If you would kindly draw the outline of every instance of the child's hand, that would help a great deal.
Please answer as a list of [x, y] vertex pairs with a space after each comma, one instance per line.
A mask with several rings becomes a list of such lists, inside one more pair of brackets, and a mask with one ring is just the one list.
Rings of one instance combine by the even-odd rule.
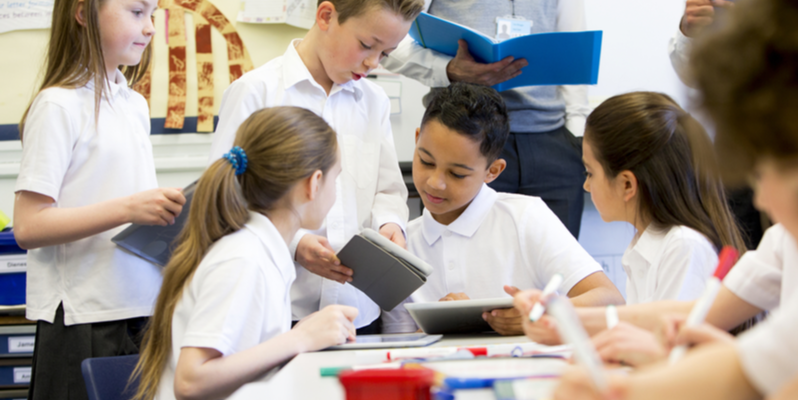
[[616, 327], [603, 331], [593, 337], [592, 342], [601, 358], [605, 363], [617, 363], [637, 367], [657, 362], [666, 358], [667, 350], [656, 335], [651, 332], [621, 321]]
[[356, 336], [356, 329], [353, 323], [358, 314], [358, 310], [354, 307], [339, 305], [330, 305], [317, 312], [310, 315], [294, 327], [293, 331], [300, 335], [301, 347], [302, 351], [314, 351], [326, 348], [334, 345], [341, 344], [348, 340], [354, 340]]
[[386, 223], [380, 227], [379, 233], [383, 236], [405, 249], [406, 247], [406, 242], [405, 237], [401, 228], [397, 224], [393, 223]]
[[[498, 309], [483, 313], [482, 317], [498, 334], [510, 336], [523, 334], [522, 321], [522, 316], [517, 308], [509, 308], [507, 309]], [[504, 289], [505, 292], [513, 296], [520, 291], [518, 288], [506, 285]]]
[[144, 225], [157, 225], [164, 226], [174, 224], [176, 218], [181, 212], [186, 200], [180, 189], [172, 188], [159, 188], [137, 193], [127, 198], [127, 213], [129, 222]]
[[532, 322], [528, 317], [534, 304], [538, 302], [542, 293], [540, 290], [534, 289], [523, 291], [517, 292], [514, 296], [514, 305], [521, 315], [522, 325], [523, 330], [526, 336], [533, 341], [547, 345], [554, 345], [561, 344], [561, 339], [557, 331], [557, 325], [555, 319], [545, 314], [536, 322]]
[[734, 5], [732, 2], [723, 0], [687, 0], [683, 17], [680, 22], [680, 29], [683, 34], [688, 37], [696, 36], [702, 29], [712, 24], [715, 15], [715, 11], [714, 7], [719, 7], [728, 8]]
[[443, 297], [438, 301], [449, 301], [464, 300], [468, 300], [470, 299], [466, 294], [462, 292], [454, 293], [453, 294], [452, 292]]
[[311, 272], [328, 279], [336, 281], [342, 284], [352, 281], [353, 270], [342, 265], [329, 244], [326, 238], [317, 235], [307, 234], [301, 238], [298, 244], [295, 258], [298, 263]]
[[669, 350], [675, 346], [685, 345], [692, 346], [717, 342], [733, 343], [736, 339], [727, 332], [719, 329], [707, 323], [701, 325], [696, 327], [687, 327], [685, 324], [685, 316], [679, 315], [672, 315], [664, 318], [663, 333], [663, 340]]
[[561, 377], [553, 395], [553, 400], [613, 400], [625, 398], [628, 385], [628, 376], [620, 374], [612, 374], [604, 373], [607, 382], [609, 386], [605, 393], [601, 393], [595, 386], [587, 371], [581, 366], [574, 366], [566, 369]]

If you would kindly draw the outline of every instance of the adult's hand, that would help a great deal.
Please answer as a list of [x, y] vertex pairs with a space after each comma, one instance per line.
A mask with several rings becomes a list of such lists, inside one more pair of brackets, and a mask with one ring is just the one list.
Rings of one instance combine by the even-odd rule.
[[476, 62], [469, 52], [467, 42], [462, 39], [458, 41], [459, 47], [457, 54], [448, 64], [446, 69], [448, 77], [451, 81], [459, 81], [489, 86], [497, 84], [513, 78], [521, 74], [521, 69], [529, 64], [525, 59], [519, 59], [515, 60], [510, 56], [495, 63], [487, 64]]
[[688, 37], [694, 37], [703, 29], [711, 24], [715, 16], [715, 7], [728, 8], [733, 6], [732, 2], [724, 0], [687, 0], [684, 14], [681, 20], [680, 29], [683, 34]]

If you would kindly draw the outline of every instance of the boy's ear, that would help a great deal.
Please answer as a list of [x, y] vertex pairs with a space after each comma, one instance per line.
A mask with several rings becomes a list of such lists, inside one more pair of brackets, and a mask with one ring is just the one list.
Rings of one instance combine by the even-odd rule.
[[420, 133], [420, 132], [420, 127], [416, 128], [415, 137], [415, 146], [417, 142], [418, 142]]
[[638, 192], [638, 181], [635, 175], [630, 170], [626, 170], [619, 173], [616, 179], [617, 179], [622, 193], [622, 197], [625, 202], [628, 202], [636, 196]]
[[338, 17], [335, 7], [332, 3], [328, 1], [323, 1], [318, 7], [316, 14], [316, 23], [319, 28], [323, 31], [327, 31], [334, 19]]
[[84, 27], [86, 27], [86, 22], [84, 10], [85, 3], [83, 0], [79, 0], [77, 4], [76, 9], [75, 18], [78, 24]]
[[495, 180], [504, 170], [507, 164], [505, 160], [501, 158], [498, 158], [490, 164], [487, 170], [486, 175], [483, 181], [488, 184]]

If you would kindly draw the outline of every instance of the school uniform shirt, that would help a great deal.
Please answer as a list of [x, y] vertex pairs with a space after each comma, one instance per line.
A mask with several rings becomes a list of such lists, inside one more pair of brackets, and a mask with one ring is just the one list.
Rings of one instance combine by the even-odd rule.
[[794, 238], [781, 224], [776, 224], [765, 231], [764, 235], [757, 249], [746, 252], [730, 271], [724, 280], [722, 284], [743, 300], [763, 310], [773, 310], [786, 303], [797, 290], [798, 278], [798, 267], [797, 242]]
[[227, 356], [249, 349], [291, 329], [291, 312], [290, 287], [295, 278], [295, 268], [287, 244], [272, 222], [262, 214], [250, 212], [250, 219], [242, 229], [223, 237], [213, 244], [186, 286], [172, 316], [172, 347], [169, 360], [162, 375], [157, 396], [159, 400], [174, 399], [174, 376], [181, 349], [185, 347], [201, 347], [214, 349]]
[[[86, 206], [156, 188], [157, 184], [151, 144], [149, 109], [144, 98], [129, 88], [122, 73], [118, 71], [110, 79], [107, 94], [103, 96], [96, 121], [93, 80], [80, 89], [49, 88], [40, 92], [31, 104], [23, 135], [23, 147], [20, 171], [14, 190], [34, 192], [55, 199], [54, 207], [65, 209]], [[118, 248], [110, 239], [125, 227], [121, 226], [77, 241], [27, 251], [26, 318], [52, 323], [59, 303], [63, 303], [65, 325], [102, 322], [150, 315], [161, 284], [160, 268]]]
[[658, 229], [651, 224], [640, 236], [632, 241], [626, 250], [620, 263], [628, 276], [626, 286], [626, 303], [630, 305], [662, 300], [695, 300], [702, 294], [707, 280], [713, 273], [718, 260], [717, 253], [712, 243], [700, 232], [685, 226], [674, 226], [668, 229]]
[[771, 396], [798, 375], [798, 300], [796, 291], [783, 301], [778, 309], [770, 314], [765, 321], [760, 323], [753, 328], [741, 334], [737, 339], [737, 349], [742, 368], [750, 383], [764, 396]]
[[[522, 289], [543, 289], [555, 273], [562, 274], [564, 281], [557, 291], [565, 295], [579, 282], [589, 275], [602, 270], [600, 266], [580, 245], [561, 222], [540, 198], [515, 194], [499, 193], [484, 184], [475, 198], [458, 218], [448, 225], [438, 224], [426, 208], [422, 216], [410, 222], [408, 228], [408, 250], [434, 267], [434, 272], [427, 278], [427, 282], [410, 297], [411, 302], [435, 302], [449, 293], [463, 292], [471, 299], [482, 299], [508, 297], [503, 288], [506, 284]], [[416, 326], [402, 304], [382, 318], [385, 332], [406, 332], [416, 330]]]
[[[408, 218], [407, 197], [408, 193], [400, 171], [391, 130], [389, 100], [383, 89], [366, 79], [333, 85], [329, 96], [314, 79], [296, 51], [299, 39], [289, 45], [285, 54], [246, 74], [231, 84], [223, 95], [218, 126], [213, 139], [211, 157], [212, 162], [231, 149], [238, 126], [254, 112], [265, 107], [294, 106], [306, 108], [320, 116], [336, 131], [341, 155], [343, 171], [336, 180], [336, 200], [321, 229], [314, 232], [300, 230], [290, 245], [290, 251], [294, 256], [299, 239], [309, 232], [326, 237], [334, 251], [340, 250], [350, 238], [365, 228], [377, 230], [386, 223], [395, 223], [404, 229]], [[293, 319], [298, 320], [330, 304], [341, 304], [359, 308], [359, 315], [355, 322], [357, 327], [367, 326], [380, 315], [380, 308], [361, 291], [352, 286], [325, 279], [297, 265], [297, 281], [292, 289]]]

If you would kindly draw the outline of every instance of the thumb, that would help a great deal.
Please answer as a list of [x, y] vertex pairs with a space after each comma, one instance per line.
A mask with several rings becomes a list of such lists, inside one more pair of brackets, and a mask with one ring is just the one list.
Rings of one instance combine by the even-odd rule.
[[358, 315], [358, 309], [354, 307], [346, 306], [341, 306], [340, 310], [341, 310], [342, 314], [351, 322], [353, 322]]
[[456, 58], [461, 58], [469, 60], [474, 60], [469, 52], [467, 42], [463, 39], [459, 39], [458, 43], [459, 47], [456, 56]]
[[518, 287], [507, 285], [504, 286], [504, 291], [508, 294], [512, 296], [516, 295], [521, 290], [517, 288]]

